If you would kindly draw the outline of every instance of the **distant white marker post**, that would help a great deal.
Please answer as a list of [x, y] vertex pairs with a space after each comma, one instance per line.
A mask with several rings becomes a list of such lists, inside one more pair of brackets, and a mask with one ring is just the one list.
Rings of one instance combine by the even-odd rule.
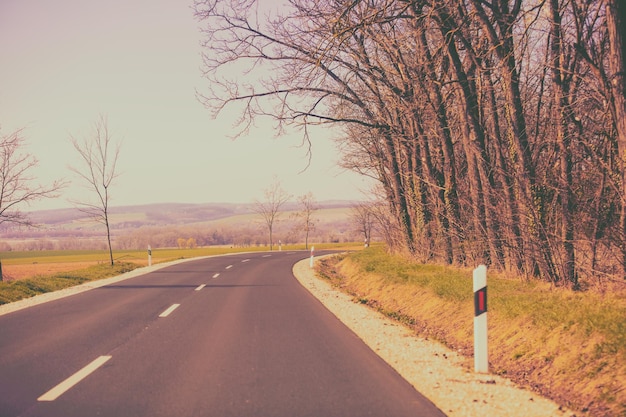
[[487, 324], [487, 269], [485, 265], [479, 265], [473, 272], [473, 283], [475, 315], [474, 318], [474, 358], [475, 372], [480, 373], [488, 373], [488, 347]]
[[312, 245], [311, 249], [310, 264], [310, 268], [313, 268], [314, 264], [314, 248]]

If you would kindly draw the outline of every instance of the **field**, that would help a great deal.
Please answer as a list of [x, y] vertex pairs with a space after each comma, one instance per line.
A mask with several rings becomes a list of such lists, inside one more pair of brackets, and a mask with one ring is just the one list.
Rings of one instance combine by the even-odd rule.
[[[199, 247], [213, 247], [221, 245], [254, 246], [268, 244], [267, 228], [259, 215], [254, 213], [252, 204], [154, 204], [112, 208], [110, 219], [113, 249], [146, 251], [149, 244], [154, 248], [171, 248], [180, 246], [180, 241], [193, 239]], [[72, 251], [103, 250], [107, 247], [104, 227], [75, 208], [33, 212], [29, 215], [38, 227], [26, 228], [8, 225], [0, 225], [0, 255], [12, 256], [10, 252]], [[313, 217], [316, 226], [309, 233], [310, 242], [343, 242], [361, 240], [361, 235], [351, 220], [352, 202], [331, 202], [320, 203]], [[275, 241], [281, 240], [285, 243], [303, 243], [305, 239], [297, 204], [289, 203], [274, 226]], [[20, 277], [29, 272], [15, 270], [12, 276]], [[145, 256], [139, 253], [140, 260]]]
[[[626, 290], [573, 292], [537, 281], [528, 281], [489, 272], [488, 283], [489, 357], [490, 371], [502, 375], [553, 399], [561, 404], [593, 416], [609, 416], [626, 415]], [[356, 302], [366, 304], [407, 325], [423, 336], [436, 339], [471, 359], [473, 352], [473, 311], [472, 270], [414, 263], [402, 258], [388, 255], [379, 247], [346, 255], [340, 260], [323, 262], [320, 272], [338, 287], [351, 294]]]
[[[46, 251], [30, 252], [1, 252], [0, 256], [3, 280], [0, 284], [0, 305], [39, 294], [59, 290], [88, 281], [111, 277], [149, 264], [147, 251], [114, 251], [115, 267], [110, 267], [108, 259], [108, 251]], [[263, 246], [259, 247], [235, 248], [226, 246], [189, 249], [152, 249], [152, 264], [177, 260], [240, 252], [263, 251], [269, 249]], [[359, 244], [316, 244], [316, 249], [329, 249], [352, 250], [360, 248]], [[305, 250], [304, 245], [283, 245], [282, 250]]]

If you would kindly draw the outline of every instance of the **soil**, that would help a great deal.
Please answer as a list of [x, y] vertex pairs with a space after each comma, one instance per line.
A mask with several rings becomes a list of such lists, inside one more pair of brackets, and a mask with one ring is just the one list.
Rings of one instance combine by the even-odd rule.
[[67, 272], [85, 268], [99, 263], [94, 261], [95, 262], [75, 262], [59, 263], [31, 264], [9, 265], [2, 265], [2, 273], [4, 281], [9, 281], [25, 279], [40, 275], [50, 275], [62, 272]]

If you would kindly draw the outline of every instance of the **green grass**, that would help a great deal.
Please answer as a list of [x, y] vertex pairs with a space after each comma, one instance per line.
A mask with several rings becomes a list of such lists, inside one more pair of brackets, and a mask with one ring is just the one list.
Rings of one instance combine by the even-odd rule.
[[[601, 294], [593, 291], [577, 292], [561, 289], [552, 289], [540, 282], [506, 278], [499, 274], [488, 274], [488, 310], [510, 319], [526, 318], [534, 325], [547, 331], [574, 329], [584, 337], [595, 334], [603, 337], [602, 349], [610, 352], [619, 353], [626, 358], [626, 298], [623, 294]], [[354, 253], [348, 256], [365, 271], [381, 275], [390, 283], [402, 283], [427, 288], [443, 300], [461, 302], [472, 302], [473, 298], [471, 271], [443, 266], [412, 263], [401, 257], [388, 254], [382, 246]]]
[[389, 255], [382, 246], [367, 249], [350, 255], [365, 271], [383, 275], [389, 282], [400, 283], [428, 288], [441, 298], [452, 301], [471, 301], [473, 296], [472, 291], [472, 281], [467, 279], [467, 272], [455, 269], [437, 265], [412, 263], [399, 256]]
[[0, 282], [0, 305], [41, 294], [59, 290], [81, 284], [85, 282], [97, 280], [119, 275], [137, 268], [138, 264], [119, 262], [112, 267], [108, 264], [99, 264], [90, 267], [69, 272], [60, 273], [46, 276], [37, 276], [30, 278], [21, 280], [6, 282]]
[[[542, 281], [528, 280], [488, 271], [488, 298], [490, 367], [495, 373], [504, 375], [525, 386], [534, 386], [561, 404], [599, 416], [626, 415], [626, 289], [617, 287], [612, 291], [597, 291], [591, 288], [581, 292], [572, 291], [566, 288], [556, 288]], [[473, 316], [472, 268], [456, 268], [439, 265], [423, 265], [398, 256], [389, 255], [382, 246], [348, 254], [344, 259], [326, 263], [324, 272], [339, 287], [387, 315], [409, 324], [414, 319], [417, 331], [471, 357], [473, 342], [472, 322]]]
[[[14, 252], [4, 252], [0, 253], [0, 258], [3, 264], [9, 265], [13, 264], [36, 263], [84, 262], [101, 262], [106, 263], [110, 260], [108, 251], [103, 251], [85, 250], [83, 251], [36, 251]], [[178, 259], [221, 254], [233, 252], [238, 252], [252, 250], [248, 248], [225, 248], [218, 247], [214, 248], [176, 249], [152, 249], [152, 258], [154, 262], [159, 262]], [[113, 257], [115, 261], [135, 260], [147, 260], [148, 256], [147, 250], [141, 251], [134, 250], [128, 251], [121, 251], [117, 250], [113, 252]]]

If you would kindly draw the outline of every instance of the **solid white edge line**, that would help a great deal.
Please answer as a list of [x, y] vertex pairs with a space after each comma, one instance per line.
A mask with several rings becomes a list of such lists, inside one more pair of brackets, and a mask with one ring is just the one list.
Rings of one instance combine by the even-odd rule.
[[220, 274], [219, 273], [215, 273], [212, 278], [214, 278], [214, 279], [218, 277], [219, 277]]
[[37, 401], [53, 401], [89, 375], [109, 360], [113, 356], [100, 356], [89, 364], [50, 390], [38, 398]]
[[160, 319], [161, 318], [167, 317], [170, 314], [177, 308], [181, 305], [179, 304], [173, 304], [173, 305], [159, 315]]
[[198, 286], [195, 290], [195, 291], [199, 291], [203, 289], [206, 285], [207, 284], [202, 284]]

